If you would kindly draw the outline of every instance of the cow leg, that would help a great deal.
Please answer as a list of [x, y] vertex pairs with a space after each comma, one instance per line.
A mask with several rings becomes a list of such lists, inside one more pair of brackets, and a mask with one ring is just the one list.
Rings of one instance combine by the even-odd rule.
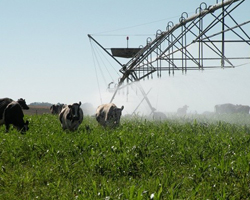
[[101, 118], [99, 114], [98, 116], [96, 116], [97, 123], [98, 121], [100, 124], [100, 118]]
[[8, 133], [10, 126], [10, 124], [6, 123], [5, 122], [6, 132], [7, 133]]
[[62, 129], [65, 130], [66, 130], [66, 126], [63, 124], [61, 124]]
[[4, 120], [2, 119], [0, 119], [0, 126], [4, 124]]

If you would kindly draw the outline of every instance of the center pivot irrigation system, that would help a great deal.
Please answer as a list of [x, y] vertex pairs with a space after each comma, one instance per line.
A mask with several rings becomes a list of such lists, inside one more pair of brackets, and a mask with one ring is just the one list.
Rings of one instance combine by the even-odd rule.
[[[106, 49], [90, 35], [87, 36], [93, 41], [118, 63], [121, 67], [119, 71], [122, 75], [115, 89], [111, 102], [114, 100], [118, 90], [127, 86], [132, 83], [151, 77], [155, 72], [157, 77], [161, 77], [164, 70], [173, 75], [178, 70], [185, 74], [189, 70], [203, 70], [209, 68], [233, 68], [242, 64], [243, 60], [250, 60], [250, 56], [245, 56], [237, 55], [236, 45], [240, 45], [241, 49], [244, 44], [249, 51], [250, 47], [249, 26], [250, 19], [244, 20], [243, 17], [250, 18], [248, 13], [242, 14], [243, 22], [238, 23], [233, 15], [236, 9], [243, 4], [245, 0], [223, 0], [220, 2], [217, 1], [215, 5], [209, 6], [203, 2], [196, 10], [194, 15], [189, 17], [186, 11], [182, 13], [178, 23], [174, 24], [172, 21], [168, 22], [165, 31], [157, 30], [155, 39], [147, 38], [145, 47], [136, 48], [116, 48]], [[142, 93], [152, 112], [155, 110], [152, 106], [144, 90], [140, 87]], [[120, 57], [129, 59], [128, 63], [123, 64], [117, 59]], [[248, 26], [248, 31], [243, 29]], [[234, 65], [235, 61], [239, 65]], [[229, 53], [233, 51], [235, 53]]]

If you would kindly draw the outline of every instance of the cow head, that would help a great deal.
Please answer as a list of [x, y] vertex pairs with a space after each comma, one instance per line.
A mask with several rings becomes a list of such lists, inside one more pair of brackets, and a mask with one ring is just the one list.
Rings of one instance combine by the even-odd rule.
[[52, 105], [50, 108], [51, 114], [57, 114], [56, 105]]
[[111, 115], [111, 119], [114, 124], [112, 125], [117, 126], [120, 124], [120, 120], [122, 113], [123, 108], [124, 110], [124, 106], [123, 106], [120, 108], [115, 107], [112, 112]]
[[25, 99], [19, 98], [21, 99], [17, 99], [19, 100], [17, 101], [22, 108], [22, 109], [27, 110], [29, 109], [28, 105], [26, 104]]
[[79, 120], [80, 118], [80, 110], [79, 112], [81, 103], [80, 101], [78, 105], [78, 103], [71, 104], [73, 105], [68, 105], [68, 106], [70, 109], [70, 111], [67, 117], [67, 119], [71, 120], [72, 121]]

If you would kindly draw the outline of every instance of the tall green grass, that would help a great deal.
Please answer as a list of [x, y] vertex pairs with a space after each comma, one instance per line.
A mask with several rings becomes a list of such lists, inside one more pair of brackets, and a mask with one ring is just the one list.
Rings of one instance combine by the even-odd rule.
[[[136, 118], [130, 120], [123, 118], [121, 122], [121, 126], [116, 129], [105, 129], [99, 126], [94, 118], [86, 117], [77, 131], [73, 132], [66, 132], [62, 130], [57, 116], [47, 115], [40, 115], [36, 116], [25, 116], [30, 122], [30, 129], [24, 136], [14, 129], [5, 134], [4, 126], [0, 127], [0, 199], [110, 199], [191, 199], [250, 199], [250, 182], [250, 132], [250, 116], [226, 116], [222, 119], [190, 118], [169, 119], [165, 121], [158, 122]], [[236, 119], [237, 123], [228, 122], [229, 117]]]

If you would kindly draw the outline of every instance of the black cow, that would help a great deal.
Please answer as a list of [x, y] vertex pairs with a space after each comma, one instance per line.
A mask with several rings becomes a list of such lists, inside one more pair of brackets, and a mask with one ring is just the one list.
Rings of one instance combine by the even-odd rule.
[[[6, 110], [7, 105], [14, 101], [15, 100], [13, 100], [9, 98], [1, 98], [0, 101], [0, 125], [4, 124], [3, 115], [5, 108]], [[22, 109], [26, 110], [30, 109], [29, 108], [26, 103], [25, 100], [26, 99], [19, 98], [21, 99], [17, 99], [19, 100], [17, 101], [19, 105], [20, 105]]]
[[17, 128], [17, 130], [22, 132], [23, 133], [27, 131], [28, 130], [28, 126], [29, 122], [27, 120], [25, 123], [23, 119], [24, 115], [22, 109], [19, 103], [14, 101], [12, 101], [12, 102], [8, 104], [4, 111], [3, 116], [4, 123], [6, 128], [6, 132], [8, 132], [11, 124], [16, 128]]

